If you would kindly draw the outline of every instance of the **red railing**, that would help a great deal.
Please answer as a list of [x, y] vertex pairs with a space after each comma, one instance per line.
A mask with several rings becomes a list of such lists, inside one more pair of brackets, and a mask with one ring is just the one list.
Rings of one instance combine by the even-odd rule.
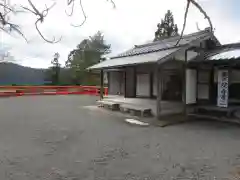
[[[72, 94], [79, 95], [85, 94], [86, 95], [90, 95], [99, 96], [100, 94], [100, 87], [96, 86], [0, 86], [0, 97], [5, 96], [14, 96], [33, 95], [68, 95]], [[104, 87], [104, 95], [108, 95], [108, 88]]]

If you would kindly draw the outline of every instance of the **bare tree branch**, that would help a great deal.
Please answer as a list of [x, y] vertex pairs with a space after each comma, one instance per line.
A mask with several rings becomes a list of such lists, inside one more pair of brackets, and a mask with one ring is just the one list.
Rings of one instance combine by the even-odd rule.
[[[8, 5], [5, 3], [0, 3], [0, 7], [3, 7], [4, 9], [4, 13], [3, 15], [0, 11], [0, 21], [1, 25], [2, 25], [4, 26], [0, 28], [0, 29], [4, 31], [5, 33], [10, 34], [11, 31], [13, 30], [17, 32], [19, 34], [24, 38], [26, 42], [28, 42], [26, 38], [22, 32], [19, 26], [19, 25], [14, 24], [9, 22], [7, 18], [6, 20], [6, 15], [10, 12], [16, 13], [16, 12], [13, 8], [13, 7]], [[9, 29], [4, 28], [7, 26]]]
[[6, 5], [2, 3], [0, 3], [0, 7], [1, 6], [6, 9], [10, 11], [13, 11], [13, 9]]
[[30, 9], [26, 7], [22, 7], [26, 10], [27, 10], [32, 13], [36, 15], [37, 16], [39, 16], [37, 21], [40, 21], [41, 23], [45, 20], [44, 19], [47, 15], [50, 9], [52, 9], [56, 4], [56, 2], [55, 2], [49, 7], [48, 8], [46, 4], [45, 7], [45, 9], [41, 12], [38, 10], [32, 2], [33, 1], [29, 0], [28, 1], [33, 10]]
[[7, 23], [10, 27], [10, 31], [14, 30], [15, 31], [19, 34], [24, 38], [26, 42], [28, 42], [27, 38], [25, 36], [20, 29], [21, 28], [17, 25], [9, 23]]
[[[59, 42], [62, 39], [60, 38], [56, 41], [54, 36], [52, 41], [45, 38], [43, 34], [41, 32], [38, 27], [39, 23], [43, 23], [44, 19], [48, 14], [49, 10], [50, 10], [56, 5], [55, 1], [49, 8], [46, 4], [45, 6], [45, 10], [41, 11], [32, 3], [32, 0], [28, 0], [28, 2], [31, 8], [25, 7], [20, 5], [21, 8], [37, 16], [37, 20], [35, 21], [35, 25], [36, 29], [39, 34], [46, 42], [53, 43]], [[5, 17], [9, 12], [15, 12], [13, 8], [8, 4], [3, 3], [5, 2], [4, 0], [0, 0], [1, 1], [0, 6], [4, 8], [4, 13], [0, 13], [0, 22], [3, 26], [8, 25], [10, 28], [10, 30], [14, 30], [18, 32], [22, 36], [26, 39], [20, 29], [19, 26], [12, 23], [8, 22]], [[210, 27], [210, 30], [213, 31], [213, 26], [210, 18], [201, 6], [195, 1], [197, 0], [187, 0], [187, 5], [184, 16], [184, 21], [182, 31], [179, 39], [176, 45], [178, 45], [180, 41], [181, 40], [186, 26], [187, 16], [189, 11], [189, 7], [191, 3], [203, 14], [205, 19], [207, 19]], [[83, 14], [84, 20], [78, 25], [76, 25], [70, 24], [75, 27], [80, 27], [86, 22], [87, 18], [82, 2], [82, 0], [79, 0], [80, 5], [82, 14]], [[72, 16], [74, 11], [75, 4], [75, 0], [67, 0], [67, 6], [71, 6], [71, 10], [69, 14], [65, 9], [65, 13], [69, 16]], [[114, 8], [116, 7], [114, 0], [105, 0], [111, 2]], [[6, 29], [3, 27], [0, 28], [6, 33]]]
[[0, 12], [0, 20], [3, 26], [6, 25], [6, 22], [3, 14]]
[[190, 4], [190, 0], [187, 0], [187, 4], [184, 16], [184, 21], [183, 26], [180, 37], [176, 44], [176, 47], [178, 45], [182, 38], [186, 25], [187, 17]]
[[69, 15], [65, 9], [65, 13], [69, 16], [72, 16], [73, 14], [75, 4], [75, 0], [72, 0], [68, 2], [68, 6], [70, 6], [72, 3], [71, 10], [70, 14]]
[[76, 27], [81, 27], [86, 21], [87, 17], [84, 10], [82, 3], [82, 0], [79, 0], [80, 5], [82, 13], [83, 13], [84, 19], [81, 24], [77, 25], [70, 24], [73, 26]]
[[30, 12], [36, 15], [37, 15], [35, 12], [28, 8], [23, 6], [19, 6], [25, 10]]
[[41, 14], [38, 10], [34, 5], [31, 0], [28, 0], [29, 3], [35, 13], [34, 14], [41, 16]]
[[29, 0], [28, 1], [32, 9], [27, 8], [22, 6], [22, 8], [32, 13], [38, 17], [36, 21], [35, 22], [35, 27], [37, 31], [43, 40], [49, 43], [56, 43], [60, 41], [62, 37], [60, 37], [57, 41], [54, 36], [53, 39], [54, 40], [48, 40], [42, 33], [39, 28], [39, 23], [43, 23], [44, 19], [48, 14], [49, 10], [51, 10], [56, 4], [56, 2], [55, 2], [49, 7], [48, 8], [46, 4], [45, 7], [45, 9], [41, 12], [38, 10], [32, 2], [33, 1]]
[[75, 0], [67, 0], [67, 5], [69, 5]]
[[[60, 37], [57, 41], [54, 36], [53, 39], [54, 40], [48, 40], [42, 33], [39, 28], [39, 23], [43, 23], [45, 18], [48, 14], [48, 12], [56, 5], [55, 1], [50, 7], [47, 7], [47, 5], [45, 5], [45, 9], [42, 11], [40, 11], [32, 1], [33, 0], [27, 0], [30, 7], [27, 7], [20, 5], [16, 7], [19, 7], [23, 10], [19, 11], [16, 11], [12, 8], [14, 7], [9, 5], [11, 4], [6, 4], [4, 0], [0, 0], [0, 7], [2, 7], [4, 8], [4, 12], [0, 12], [0, 25], [3, 25], [0, 29], [6, 32], [8, 31], [4, 26], [9, 26], [9, 30], [11, 31], [12, 30], [16, 31], [18, 33], [27, 41], [19, 26], [15, 24], [9, 22], [8, 19], [5, 18], [8, 13], [10, 12], [14, 13], [19, 12], [29, 12], [33, 14], [37, 17], [35, 22], [35, 26], [37, 31], [43, 40], [44, 40], [49, 43], [56, 43], [60, 41], [62, 37]], [[76, 25], [70, 24], [75, 27], [80, 27], [86, 22], [87, 18], [82, 2], [82, 0], [79, 0], [80, 5], [82, 14], [83, 14], [84, 20], [78, 25]], [[65, 12], [68, 16], [72, 16], [74, 12], [75, 2], [77, 0], [67, 0], [67, 6], [71, 6], [71, 10], [70, 13], [67, 13], [66, 9]], [[111, 2], [114, 8], [116, 7], [114, 0], [105, 0]]]
[[[21, 28], [17, 25], [6, 21], [4, 22], [4, 26], [8, 25], [9, 26], [9, 30], [5, 29], [4, 27], [0, 27], [0, 29], [4, 31], [6, 33], [10, 35], [12, 35], [9, 33], [13, 30], [17, 32], [19, 34], [24, 38], [27, 43], [29, 41], [27, 39], [20, 29]], [[0, 12], [0, 17], [2, 17], [1, 13]]]
[[24, 12], [22, 10], [18, 10], [14, 9], [16, 8], [16, 5], [10, 6], [5, 5], [1, 3], [0, 2], [0, 7], [1, 5], [4, 9], [5, 8], [4, 16], [7, 16], [10, 12], [14, 14]]
[[60, 37], [57, 41], [54, 36], [53, 39], [54, 40], [49, 40], [46, 38], [45, 37], [39, 29], [38, 25], [39, 21], [40, 23], [41, 21], [40, 17], [35, 23], [35, 26], [37, 31], [43, 40], [49, 43], [57, 43], [61, 41], [62, 37]]
[[191, 2], [204, 16], [206, 20], [207, 18], [210, 28], [211, 33], [213, 30], [213, 26], [210, 18], [200, 5], [194, 0], [187, 0], [187, 6], [185, 11], [184, 20], [182, 31], [179, 39], [176, 44], [176, 46], [178, 45], [181, 40], [185, 29], [187, 17], [188, 12], [190, 4]]
[[[43, 18], [44, 17], [46, 17], [50, 9], [51, 10], [56, 4], [56, 2], [55, 2], [49, 7], [47, 7], [46, 3], [45, 6], [46, 9], [42, 11]], [[45, 14], [44, 15], [44, 13], [45, 13]]]
[[112, 3], [114, 9], [115, 7], [116, 9], [116, 5], [114, 1], [112, 0], [106, 0], [109, 1]]
[[198, 31], [202, 30], [199, 28], [198, 22], [196, 22], [196, 27]]
[[0, 25], [0, 29], [6, 33], [10, 35], [11, 35], [9, 31], [8, 31], [2, 27]]
[[210, 26], [210, 31], [213, 31], [213, 26], [210, 18], [200, 5], [194, 0], [187, 0], [189, 1], [194, 5], [195, 5], [196, 8], [204, 15], [205, 19], [207, 19]]
[[[57, 40], [56, 41], [54, 36], [53, 39], [54, 40], [49, 40], [46, 38], [44, 36], [39, 29], [38, 25], [39, 23], [43, 23], [44, 19], [48, 14], [49, 10], [53, 8], [56, 4], [55, 2], [49, 7], [48, 8], [46, 4], [45, 7], [45, 8], [41, 13], [32, 2], [31, 0], [28, 0], [28, 2], [31, 7], [31, 9], [27, 7], [21, 6], [20, 7], [25, 10], [33, 14], [38, 17], [35, 23], [35, 26], [37, 31], [43, 40], [44, 39], [46, 42], [51, 43], [56, 43], [60, 41], [62, 39], [60, 38]], [[21, 28], [17, 25], [11, 23], [7, 21], [6, 20], [4, 15], [0, 12], [0, 23], [4, 26], [9, 25], [9, 30], [11, 31], [13, 30], [20, 34], [23, 38], [27, 41], [26, 37], [24, 35], [20, 29]], [[0, 6], [7, 7], [7, 9], [12, 10], [10, 7], [2, 3], [1, 2]], [[8, 31], [3, 27], [3, 28], [0, 29], [4, 31], [4, 32]]]

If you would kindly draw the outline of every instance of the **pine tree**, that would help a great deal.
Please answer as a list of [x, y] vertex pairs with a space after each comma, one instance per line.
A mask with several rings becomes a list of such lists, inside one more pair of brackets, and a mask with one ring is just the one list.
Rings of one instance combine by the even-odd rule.
[[174, 24], [174, 18], [172, 13], [169, 9], [165, 15], [165, 18], [161, 20], [161, 23], [158, 23], [157, 27], [157, 31], [155, 32], [155, 36], [154, 41], [155, 41], [169, 37], [178, 35], [178, 29], [177, 24]]
[[60, 55], [58, 52], [54, 54], [54, 57], [52, 61], [51, 62], [51, 66], [46, 72], [46, 76], [45, 80], [50, 81], [51, 81], [51, 84], [54, 85], [59, 85], [60, 81], [60, 71], [61, 67], [59, 61]]

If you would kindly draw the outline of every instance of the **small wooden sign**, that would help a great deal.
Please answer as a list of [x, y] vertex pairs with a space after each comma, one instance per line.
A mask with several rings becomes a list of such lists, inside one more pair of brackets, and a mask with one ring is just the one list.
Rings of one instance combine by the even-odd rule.
[[220, 107], [226, 107], [224, 108], [228, 107], [228, 93], [229, 95], [228, 88], [228, 70], [218, 70], [218, 93], [217, 106]]

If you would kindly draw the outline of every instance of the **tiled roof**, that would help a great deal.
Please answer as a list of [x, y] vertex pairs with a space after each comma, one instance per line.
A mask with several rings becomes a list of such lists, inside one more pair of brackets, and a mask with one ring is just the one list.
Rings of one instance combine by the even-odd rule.
[[232, 44], [227, 44], [215, 47], [215, 49], [213, 50], [204, 52], [198, 56], [194, 59], [187, 63], [191, 66], [192, 64], [193, 66], [198, 65], [202, 65], [202, 63], [218, 64], [225, 63], [224, 61], [235, 60], [240, 60], [240, 43], [236, 43]]
[[206, 53], [205, 57], [207, 57], [204, 59], [209, 60], [227, 60], [240, 58], [240, 43], [236, 43], [234, 44], [227, 44], [219, 47], [214, 50], [214, 51]]
[[169, 38], [154, 42], [141, 45], [135, 45], [135, 47], [134, 48], [127, 51], [116, 56], [112, 57], [109, 59], [101, 62], [88, 68], [89, 69], [114, 68], [112, 67], [116, 67], [125, 66], [136, 64], [140, 64], [152, 62], [157, 62], [162, 59], [163, 59], [176, 52], [182, 48], [187, 46], [193, 42], [201, 42], [202, 39], [210, 38], [211, 37], [215, 38], [207, 28], [206, 30], [191, 34], [183, 36], [177, 47], [176, 44], [179, 39], [179, 36]]
[[[176, 44], [180, 37], [178, 36], [174, 36], [176, 37], [172, 37], [157, 41], [150, 43], [139, 45], [135, 45], [135, 47], [129, 50], [111, 58], [111, 59], [124, 57], [128, 56], [132, 56], [142, 54], [163, 50], [175, 47]], [[187, 45], [188, 43], [192, 41], [200, 38], [205, 36], [209, 34], [209, 30], [207, 29], [202, 31], [201, 31], [183, 36], [178, 45], [179, 46]]]
[[103, 61], [97, 64], [90, 67], [89, 69], [95, 69], [106, 68], [119, 67], [129, 65], [139, 64], [148, 63], [155, 63], [160, 59], [165, 57], [179, 50], [181, 48], [179, 47], [177, 48], [173, 48], [162, 51], [153, 52], [144, 54], [137, 56], [127, 56], [125, 57], [112, 59]]

